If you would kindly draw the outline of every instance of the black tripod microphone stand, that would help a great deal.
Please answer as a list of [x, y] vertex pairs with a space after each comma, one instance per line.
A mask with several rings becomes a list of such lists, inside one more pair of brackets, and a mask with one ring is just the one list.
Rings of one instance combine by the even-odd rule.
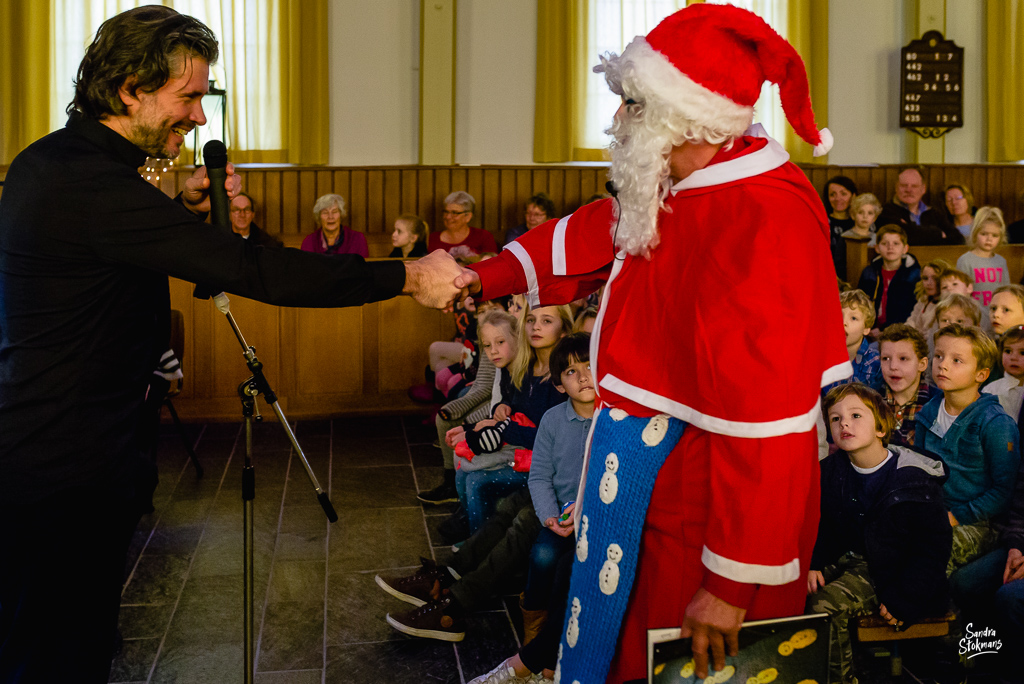
[[252, 420], [262, 421], [255, 399], [259, 394], [263, 394], [266, 402], [271, 406], [305, 469], [318, 500], [330, 523], [338, 521], [338, 516], [327, 494], [320, 485], [280, 406], [276, 396], [265, 377], [262, 364], [256, 356], [254, 347], [247, 344], [231, 313], [227, 296], [222, 293], [213, 297], [214, 304], [226, 317], [242, 348], [246, 364], [252, 375], [240, 384], [238, 389], [245, 426], [246, 450], [242, 476], [243, 520], [244, 534], [244, 640], [245, 684], [252, 684], [254, 676], [255, 642], [254, 615], [254, 523], [253, 510], [255, 494], [255, 472], [252, 456]]

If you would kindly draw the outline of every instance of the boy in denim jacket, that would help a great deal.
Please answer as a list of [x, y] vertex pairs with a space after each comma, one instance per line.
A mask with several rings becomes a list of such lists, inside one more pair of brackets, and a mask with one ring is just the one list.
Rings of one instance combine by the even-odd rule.
[[939, 329], [934, 335], [933, 380], [943, 395], [934, 397], [916, 416], [915, 446], [937, 454], [946, 462], [949, 474], [944, 490], [950, 523], [953, 527], [953, 548], [948, 573], [991, 550], [997, 538], [990, 521], [1006, 511], [1011, 499], [1020, 461], [1018, 428], [994, 395], [981, 395], [980, 386], [988, 377], [997, 357], [997, 349], [994, 342], [979, 328], [952, 324]]

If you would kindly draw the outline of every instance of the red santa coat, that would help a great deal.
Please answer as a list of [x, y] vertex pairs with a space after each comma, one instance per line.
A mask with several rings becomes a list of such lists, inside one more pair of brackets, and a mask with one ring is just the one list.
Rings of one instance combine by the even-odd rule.
[[674, 186], [659, 217], [660, 243], [647, 258], [616, 253], [613, 242], [613, 199], [593, 203], [556, 222], [551, 221], [527, 233], [497, 257], [472, 266], [480, 274], [483, 299], [525, 291], [532, 306], [562, 304], [588, 294], [608, 281], [592, 339], [591, 358], [602, 404], [621, 408], [634, 415], [668, 413], [691, 424], [659, 473], [646, 520], [635, 586], [623, 631], [618, 664], [609, 680], [645, 676], [646, 628], [678, 626], [692, 594], [701, 586], [756, 618], [802, 612], [806, 571], [817, 527], [818, 479], [816, 424], [820, 387], [851, 374], [829, 245], [828, 224], [821, 202], [806, 178], [775, 140], [745, 136], [717, 154], [710, 164]]

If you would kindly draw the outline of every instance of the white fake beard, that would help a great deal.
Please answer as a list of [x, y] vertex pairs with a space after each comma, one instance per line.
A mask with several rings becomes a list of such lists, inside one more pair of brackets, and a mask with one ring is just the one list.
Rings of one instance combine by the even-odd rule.
[[666, 130], [652, 131], [644, 122], [641, 116], [623, 110], [606, 132], [615, 137], [610, 147], [612, 161], [610, 177], [617, 191], [616, 215], [618, 227], [613, 226], [615, 245], [630, 254], [648, 256], [660, 241], [657, 223], [657, 217], [663, 201], [670, 189], [668, 154], [672, 147], [670, 135]]

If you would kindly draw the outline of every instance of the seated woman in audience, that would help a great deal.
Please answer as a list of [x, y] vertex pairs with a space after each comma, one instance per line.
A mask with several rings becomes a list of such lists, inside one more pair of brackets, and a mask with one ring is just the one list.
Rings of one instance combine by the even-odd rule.
[[846, 272], [846, 245], [841, 235], [854, 226], [854, 222], [849, 213], [850, 203], [857, 193], [857, 187], [853, 180], [845, 176], [836, 176], [829, 179], [826, 183], [822, 197], [829, 220], [830, 230], [830, 247], [836, 272], [839, 277], [844, 277]]
[[460, 502], [467, 513], [471, 532], [475, 532], [491, 514], [498, 499], [526, 485], [528, 478], [528, 455], [520, 450], [532, 450], [538, 426], [545, 412], [566, 399], [549, 379], [549, 355], [562, 337], [571, 332], [572, 320], [568, 306], [545, 306], [528, 310], [519, 328], [516, 354], [507, 367], [501, 370], [501, 389], [502, 403], [496, 406], [491, 418], [480, 422], [452, 440], [458, 460], [456, 482]]
[[1006, 240], [1006, 226], [1002, 212], [998, 207], [980, 207], [975, 215], [968, 243], [972, 246], [971, 251], [964, 254], [957, 260], [956, 268], [974, 278], [973, 296], [985, 309], [989, 306], [993, 293], [999, 286], [1010, 284], [1007, 261], [1003, 256], [994, 252]]
[[943, 462], [906, 447], [889, 444], [895, 421], [892, 410], [878, 393], [858, 382], [831, 390], [822, 405], [832, 437], [839, 450], [821, 461], [821, 517], [807, 580], [807, 613], [828, 613], [831, 617], [830, 682], [854, 682], [852, 648], [848, 624], [852, 616], [877, 612], [893, 627], [909, 626], [922, 618], [946, 614], [949, 592], [945, 569], [951, 552], [952, 535], [943, 500], [943, 485], [949, 475]]
[[496, 253], [498, 249], [494, 238], [488, 231], [469, 226], [475, 210], [475, 198], [463, 191], [457, 191], [448, 195], [444, 200], [443, 223], [444, 228], [441, 232], [431, 233], [428, 239], [428, 252], [440, 249], [450, 252], [457, 247], [464, 247], [472, 254]]
[[426, 241], [429, 230], [425, 221], [416, 215], [412, 214], [402, 214], [396, 219], [392, 235], [392, 243], [394, 248], [388, 258], [418, 258], [427, 254]]
[[553, 202], [545, 193], [541, 192], [528, 199], [525, 210], [525, 222], [507, 231], [503, 245], [507, 245], [523, 235], [530, 230], [540, 225], [546, 221], [556, 217], [557, 211]]
[[368, 248], [365, 236], [361, 233], [343, 225], [342, 222], [346, 215], [344, 198], [336, 194], [326, 194], [317, 199], [313, 209], [314, 220], [318, 227], [317, 230], [305, 237], [300, 247], [302, 251], [325, 254], [356, 254], [368, 259]]
[[973, 217], [977, 210], [974, 204], [973, 195], [967, 186], [962, 184], [951, 184], [946, 187], [944, 195], [945, 199], [945, 206], [950, 222], [966, 239], [970, 237], [973, 223]]
[[867, 240], [869, 248], [876, 245], [875, 221], [881, 211], [881, 203], [872, 193], [863, 193], [858, 195], [851, 201], [849, 213], [853, 221], [853, 226], [840, 235], [844, 239]]
[[940, 297], [940, 280], [944, 271], [950, 268], [950, 264], [942, 259], [934, 259], [923, 266], [921, 270], [921, 279], [915, 286], [915, 294], [917, 302], [906, 322], [926, 336], [937, 329], [937, 323], [935, 315], [935, 309]]

